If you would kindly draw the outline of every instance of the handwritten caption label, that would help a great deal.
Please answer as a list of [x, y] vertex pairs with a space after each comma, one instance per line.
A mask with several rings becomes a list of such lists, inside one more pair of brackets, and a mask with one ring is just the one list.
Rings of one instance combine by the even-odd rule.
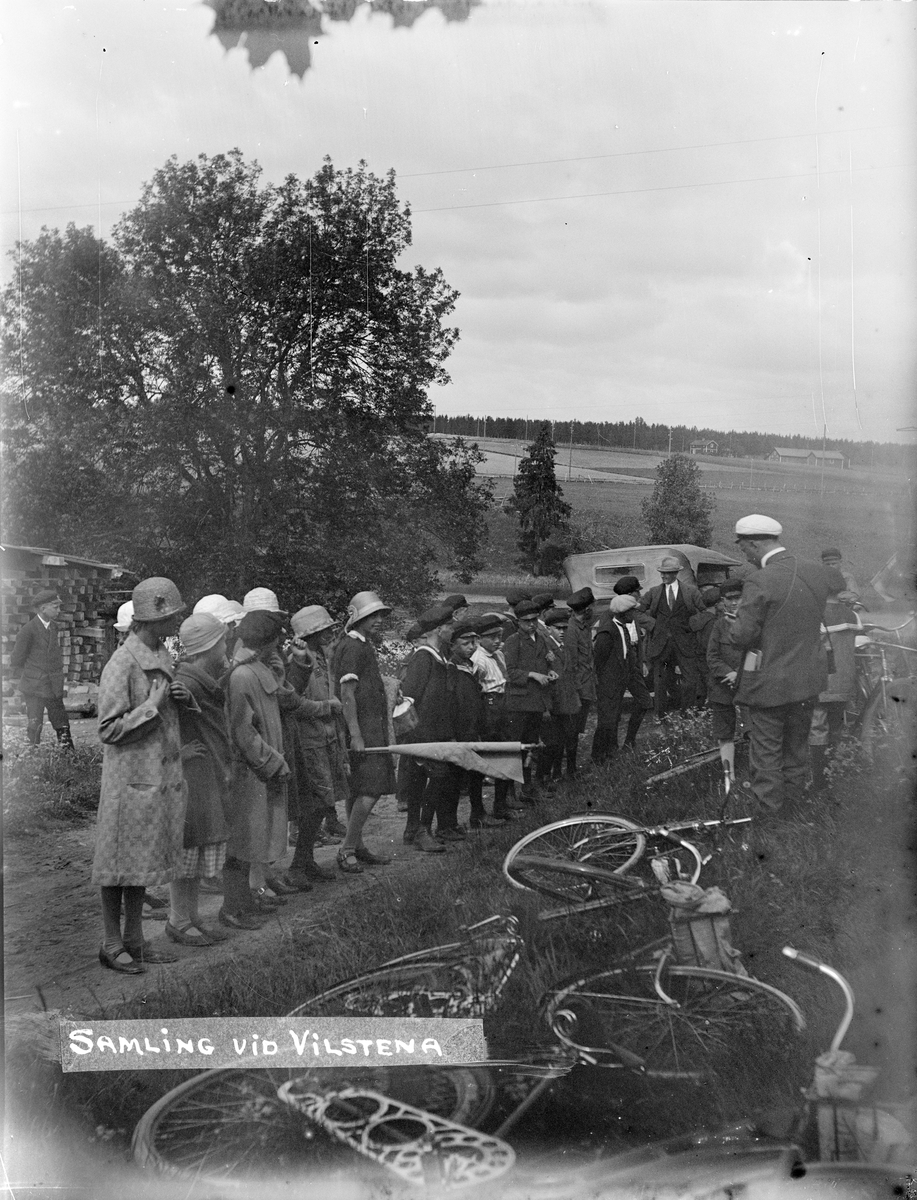
[[259, 1067], [325, 1067], [435, 1064], [450, 1065], [486, 1060], [487, 1050], [481, 1019], [321, 1017], [307, 1018], [214, 1018], [162, 1020], [60, 1021], [61, 1057], [63, 1071], [93, 1071], [147, 1069], [207, 1069], [236, 1066]]

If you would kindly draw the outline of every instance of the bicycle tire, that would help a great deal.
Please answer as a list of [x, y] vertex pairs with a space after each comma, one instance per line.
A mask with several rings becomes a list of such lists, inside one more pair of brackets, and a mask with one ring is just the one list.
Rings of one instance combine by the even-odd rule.
[[860, 742], [869, 758], [874, 762], [880, 754], [885, 754], [893, 766], [911, 774], [915, 769], [915, 755], [917, 748], [912, 714], [907, 714], [907, 700], [896, 699], [889, 691], [898, 685], [913, 689], [913, 681], [908, 680], [882, 680], [875, 688], [862, 714], [859, 733]]
[[[519, 839], [509, 851], [503, 863], [503, 874], [513, 887], [525, 887], [512, 874], [512, 865], [516, 858], [522, 855], [581, 862], [592, 861], [615, 872], [626, 871], [639, 860], [645, 849], [645, 838], [637, 832], [628, 843], [626, 836], [629, 832], [641, 830], [639, 825], [625, 818], [610, 814], [589, 814], [562, 819], [541, 827]], [[605, 839], [616, 834], [624, 834], [625, 842], [617, 841], [606, 849]]]
[[515, 858], [510, 868], [517, 886], [536, 891], [555, 899], [559, 899], [571, 906], [599, 901], [610, 905], [639, 896], [650, 895], [650, 890], [646, 884], [630, 875], [603, 869], [591, 863], [574, 862], [522, 855]]
[[657, 964], [621, 966], [581, 977], [554, 991], [545, 1007], [546, 1018], [559, 1042], [586, 1061], [632, 1069], [652, 1078], [715, 1078], [730, 1072], [747, 1072], [756, 1047], [783, 1047], [789, 1028], [798, 1033], [806, 1027], [803, 1014], [791, 997], [762, 981], [714, 969], [667, 965], [661, 973], [661, 987], [678, 1005], [667, 1004], [655, 991]]
[[202, 1073], [170, 1090], [140, 1118], [132, 1138], [132, 1155], [141, 1166], [166, 1176], [226, 1187], [242, 1187], [283, 1175], [312, 1172], [318, 1165], [353, 1167], [353, 1154], [317, 1133], [313, 1126], [277, 1097], [278, 1086], [294, 1078], [308, 1076], [318, 1091], [334, 1090], [335, 1082], [366, 1086], [472, 1128], [486, 1117], [496, 1098], [490, 1071], [481, 1067], [442, 1067], [426, 1065], [410, 1067], [351, 1068], [341, 1072], [323, 1067], [304, 1072], [301, 1068], [256, 1070], [229, 1068]]

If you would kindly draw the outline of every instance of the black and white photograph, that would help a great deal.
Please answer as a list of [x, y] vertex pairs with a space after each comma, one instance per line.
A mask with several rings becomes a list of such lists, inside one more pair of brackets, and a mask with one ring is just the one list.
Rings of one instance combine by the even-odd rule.
[[0, 1192], [21, 1200], [917, 1200], [917, 548], [914, 487], [917, 474], [917, 22], [906, 0], [36, 0], [4, 6], [0, 28], [3, 106], [0, 448], [4, 1073]]

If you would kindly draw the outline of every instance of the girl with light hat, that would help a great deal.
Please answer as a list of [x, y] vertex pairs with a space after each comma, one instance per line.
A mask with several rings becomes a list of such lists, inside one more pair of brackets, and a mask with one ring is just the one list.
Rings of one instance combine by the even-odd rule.
[[[180, 870], [185, 816], [185, 786], [180, 755], [179, 705], [196, 705], [186, 685], [174, 679], [172, 661], [163, 641], [177, 632], [184, 603], [174, 582], [157, 576], [140, 582], [133, 592], [133, 629], [123, 644], [117, 648], [102, 672], [99, 690], [99, 736], [105, 748], [91, 882], [101, 888], [104, 934], [99, 956], [102, 965], [124, 974], [142, 974], [146, 963], [175, 961], [175, 956], [154, 949], [143, 939], [142, 910], [145, 887], [171, 882]], [[124, 909], [124, 933], [121, 929], [122, 901]]]
[[386, 865], [390, 859], [370, 852], [362, 842], [362, 830], [369, 815], [381, 795], [395, 792], [395, 777], [391, 757], [385, 754], [365, 755], [363, 749], [388, 745], [388, 711], [386, 695], [372, 638], [380, 632], [384, 616], [392, 611], [374, 592], [364, 591], [355, 595], [349, 604], [345, 636], [339, 643], [334, 661], [335, 675], [349, 737], [351, 775], [347, 833], [337, 858], [339, 868], [346, 873], [361, 873], [363, 864]]
[[183, 621], [179, 633], [185, 655], [176, 669], [176, 678], [186, 684], [198, 708], [183, 708], [179, 714], [183, 764], [187, 795], [181, 874], [170, 885], [171, 912], [164, 932], [173, 941], [184, 946], [205, 947], [225, 939], [225, 934], [203, 926], [198, 912], [200, 879], [215, 877], [222, 869], [226, 858], [227, 818], [232, 759], [226, 728], [223, 690], [219, 682], [227, 669], [226, 648], [227, 626], [213, 614], [200, 611]]

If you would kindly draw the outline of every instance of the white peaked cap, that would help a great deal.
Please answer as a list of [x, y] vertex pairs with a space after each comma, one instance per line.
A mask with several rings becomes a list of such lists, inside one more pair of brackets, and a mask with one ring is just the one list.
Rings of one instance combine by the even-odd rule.
[[735, 530], [736, 537], [780, 537], [783, 531], [781, 524], [772, 518], [759, 514], [753, 514], [742, 518], [736, 523]]

